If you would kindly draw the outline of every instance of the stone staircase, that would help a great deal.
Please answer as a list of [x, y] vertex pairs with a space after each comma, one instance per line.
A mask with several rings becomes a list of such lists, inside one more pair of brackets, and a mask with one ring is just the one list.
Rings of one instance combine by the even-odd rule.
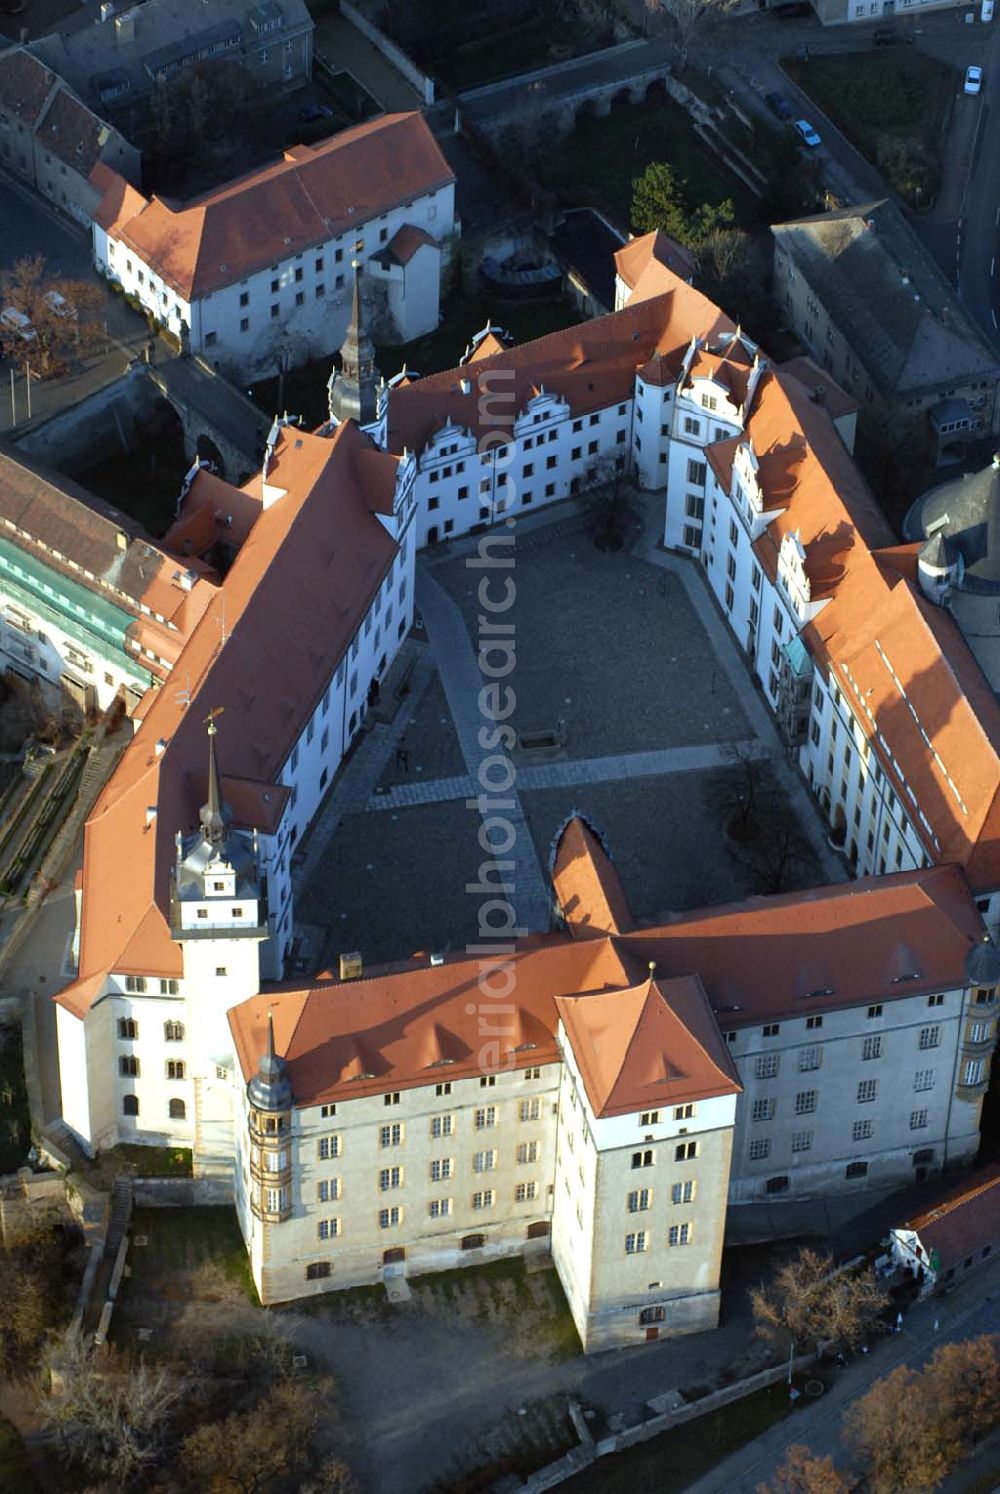
[[132, 1186], [130, 1178], [117, 1177], [112, 1186], [110, 1214], [104, 1252], [106, 1258], [114, 1258], [128, 1228], [132, 1210]]

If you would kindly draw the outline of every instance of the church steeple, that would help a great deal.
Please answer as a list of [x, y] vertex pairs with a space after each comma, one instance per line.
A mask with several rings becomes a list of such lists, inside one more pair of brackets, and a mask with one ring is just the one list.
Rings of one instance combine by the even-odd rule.
[[206, 803], [201, 807], [199, 818], [205, 838], [214, 846], [220, 845], [225, 835], [231, 817], [222, 799], [215, 749], [215, 738], [217, 731], [216, 718], [223, 713], [224, 707], [218, 707], [210, 712], [206, 722], [209, 745], [208, 791]]
[[351, 315], [340, 351], [341, 368], [333, 371], [328, 382], [329, 417], [338, 424], [351, 417], [364, 426], [377, 419], [377, 388], [379, 375], [375, 365], [374, 347], [364, 322], [360, 262], [356, 259], [351, 263], [354, 274]]

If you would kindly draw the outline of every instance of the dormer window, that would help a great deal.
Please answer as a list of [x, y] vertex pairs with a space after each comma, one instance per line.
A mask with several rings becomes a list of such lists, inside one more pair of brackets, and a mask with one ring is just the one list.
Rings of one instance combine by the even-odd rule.
[[213, 882], [213, 891], [218, 892], [225, 892], [225, 882], [217, 880]]

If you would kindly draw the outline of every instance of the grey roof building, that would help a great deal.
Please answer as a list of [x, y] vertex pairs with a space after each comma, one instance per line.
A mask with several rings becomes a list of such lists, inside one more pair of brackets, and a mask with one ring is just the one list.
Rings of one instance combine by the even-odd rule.
[[314, 25], [303, 0], [197, 0], [143, 0], [137, 4], [121, 6], [107, 0], [95, 15], [85, 11], [76, 26], [68, 25], [31, 43], [31, 51], [98, 110], [107, 111], [141, 102], [158, 83], [168, 81], [187, 66], [201, 61], [227, 59], [239, 62], [263, 86], [285, 89], [300, 85], [311, 77]]
[[924, 422], [942, 456], [974, 434], [998, 429], [997, 387], [1000, 362], [965, 314], [950, 285], [894, 205], [886, 201], [873, 202], [771, 226], [775, 242], [775, 289], [798, 335], [837, 380], [858, 398], [864, 415]]
[[918, 553], [918, 578], [925, 595], [951, 612], [994, 690], [1000, 691], [1000, 515], [1000, 453], [986, 468], [939, 484], [920, 497], [907, 513], [903, 527], [905, 540], [922, 545]]

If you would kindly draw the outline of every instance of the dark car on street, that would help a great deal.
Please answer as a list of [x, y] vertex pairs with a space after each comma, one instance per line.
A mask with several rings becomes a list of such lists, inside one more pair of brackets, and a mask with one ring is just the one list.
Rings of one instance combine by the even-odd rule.
[[875, 47], [885, 47], [912, 43], [914, 37], [901, 31], [884, 28], [875, 30], [873, 39]]
[[786, 121], [792, 118], [793, 112], [791, 104], [781, 93], [772, 92], [765, 95], [765, 102], [773, 114], [781, 121]]

